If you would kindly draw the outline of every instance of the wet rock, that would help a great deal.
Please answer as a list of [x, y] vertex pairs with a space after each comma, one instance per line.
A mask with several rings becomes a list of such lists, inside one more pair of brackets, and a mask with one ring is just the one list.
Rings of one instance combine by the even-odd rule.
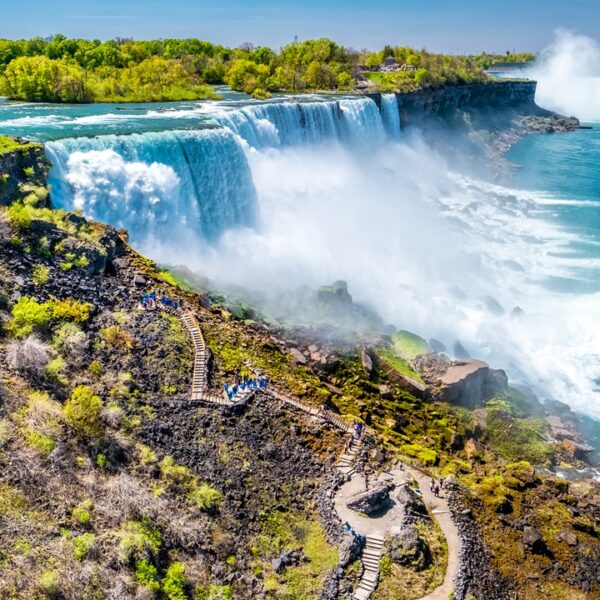
[[489, 312], [497, 316], [501, 316], [505, 314], [505, 310], [496, 299], [488, 295], [485, 299], [485, 305]]
[[466, 359], [470, 358], [470, 354], [459, 341], [456, 341], [453, 346], [454, 354], [457, 359]]
[[373, 370], [373, 360], [369, 352], [366, 348], [362, 348], [360, 355], [361, 363], [366, 374], [370, 375]]
[[444, 343], [436, 339], [431, 338], [429, 342], [429, 346], [433, 352], [441, 353], [445, 353], [446, 351], [446, 347]]
[[290, 350], [290, 354], [294, 363], [302, 365], [306, 365], [308, 362], [307, 358], [301, 351], [296, 348], [291, 348]]

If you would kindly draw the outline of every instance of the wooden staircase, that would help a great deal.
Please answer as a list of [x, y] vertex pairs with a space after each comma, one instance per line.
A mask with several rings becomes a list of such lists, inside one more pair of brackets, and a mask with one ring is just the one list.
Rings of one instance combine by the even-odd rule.
[[[232, 406], [246, 404], [257, 390], [248, 389], [238, 394], [235, 401], [229, 401], [224, 391], [220, 394], [210, 390], [208, 376], [209, 371], [210, 353], [197, 318], [191, 311], [162, 306], [161, 309], [179, 318], [190, 336], [194, 349], [194, 363], [191, 394], [192, 400], [224, 406]], [[368, 600], [377, 586], [379, 578], [379, 563], [382, 555], [384, 539], [375, 535], [366, 536], [366, 542], [361, 558], [364, 568], [362, 577], [353, 597], [354, 600]], [[305, 404], [268, 386], [261, 391], [278, 401], [335, 427], [345, 434], [353, 435], [354, 431], [353, 426], [337, 415], [329, 411]], [[336, 464], [337, 470], [346, 477], [351, 477], [355, 471], [355, 462], [364, 438], [364, 434], [358, 440], [350, 439], [344, 452]]]

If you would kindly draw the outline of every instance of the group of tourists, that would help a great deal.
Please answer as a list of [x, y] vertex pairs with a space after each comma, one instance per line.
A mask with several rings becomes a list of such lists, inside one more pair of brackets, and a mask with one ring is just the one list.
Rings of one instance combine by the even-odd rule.
[[354, 421], [353, 426], [354, 431], [353, 436], [353, 441], [358, 441], [364, 431], [365, 427], [365, 425], [359, 422]]
[[239, 395], [243, 395], [249, 391], [254, 391], [266, 389], [269, 383], [269, 378], [265, 377], [251, 378], [245, 375], [232, 384], [226, 383], [224, 385], [225, 394], [230, 402], [234, 402], [238, 399]]
[[357, 533], [351, 525], [346, 521], [343, 526], [344, 530], [344, 532], [353, 536], [358, 540], [360, 544], [362, 544], [366, 541], [366, 537], [364, 535]]
[[165, 295], [158, 297], [155, 291], [146, 293], [142, 296], [141, 303], [142, 307], [146, 310], [154, 310], [161, 307], [166, 307], [178, 310], [181, 306], [180, 301], [172, 299]]
[[[430, 490], [437, 498], [441, 498], [440, 494], [441, 486], [437, 484], [433, 478], [431, 478], [430, 485]], [[443, 484], [444, 480], [442, 478], [440, 482], [443, 488]]]

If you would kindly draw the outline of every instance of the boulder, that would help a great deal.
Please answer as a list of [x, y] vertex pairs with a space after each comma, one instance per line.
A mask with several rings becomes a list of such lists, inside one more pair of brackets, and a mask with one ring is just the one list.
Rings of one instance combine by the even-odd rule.
[[143, 276], [139, 274], [135, 274], [133, 281], [134, 285], [139, 286], [141, 287], [146, 285], [146, 280]]
[[435, 388], [434, 396], [439, 400], [468, 408], [472, 410], [483, 402], [506, 390], [508, 383], [508, 379], [504, 371], [491, 369], [485, 362], [473, 359], [451, 361], [444, 355], [428, 353], [415, 358], [415, 366], [427, 384]]
[[570, 546], [578, 546], [578, 540], [576, 536], [572, 531], [568, 530], [561, 530], [557, 535], [557, 539], [563, 542]]
[[301, 351], [296, 348], [291, 348], [290, 350], [290, 354], [294, 363], [304, 365], [306, 365], [308, 361], [307, 359]]
[[333, 284], [328, 286], [322, 286], [318, 292], [318, 298], [322, 303], [339, 308], [346, 308], [351, 307], [353, 303], [352, 297], [349, 293], [346, 281], [337, 281]]
[[430, 519], [428, 512], [421, 495], [416, 489], [406, 484], [399, 487], [396, 496], [398, 503], [404, 506], [405, 515], [425, 521], [429, 521]]
[[465, 443], [464, 448], [468, 459], [471, 460], [476, 459], [481, 457], [483, 453], [483, 448], [482, 444], [473, 438], [469, 438]]
[[390, 497], [390, 493], [394, 488], [394, 484], [377, 484], [376, 486], [364, 492], [358, 494], [350, 498], [346, 504], [348, 508], [356, 512], [368, 515], [379, 511], [388, 507], [391, 502]]
[[429, 346], [433, 352], [439, 353], [443, 353], [447, 351], [445, 344], [442, 342], [436, 339], [431, 338], [429, 342]]
[[283, 572], [286, 567], [296, 565], [300, 563], [305, 557], [303, 555], [301, 550], [290, 550], [282, 553], [279, 557], [272, 559], [271, 563], [273, 568], [275, 572], [279, 574]]
[[351, 535], [345, 535], [338, 549], [339, 565], [342, 569], [351, 564], [360, 557], [362, 545], [358, 537]]
[[381, 396], [385, 399], [390, 399], [393, 397], [391, 388], [387, 385], [384, 384], [379, 386], [379, 392]]
[[417, 530], [414, 526], [409, 526], [398, 534], [393, 536], [386, 541], [386, 549], [392, 561], [399, 565], [411, 568], [417, 571], [421, 571], [429, 567], [432, 562], [432, 554], [427, 541], [420, 536]]
[[360, 355], [361, 363], [366, 374], [369, 375], [373, 372], [373, 360], [369, 352], [366, 348], [363, 348]]
[[525, 526], [523, 532], [522, 541], [525, 546], [535, 553], [543, 553], [545, 549], [545, 544], [542, 537], [540, 530], [535, 527], [531, 526]]

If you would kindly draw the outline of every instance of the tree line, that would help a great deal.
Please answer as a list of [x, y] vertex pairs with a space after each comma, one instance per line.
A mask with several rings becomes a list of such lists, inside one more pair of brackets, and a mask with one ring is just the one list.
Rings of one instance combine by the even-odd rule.
[[329, 39], [294, 41], [276, 52], [267, 47], [245, 44], [238, 48], [230, 48], [197, 39], [171, 39], [144, 41], [117, 39], [108, 41], [77, 39], [57, 35], [47, 39], [35, 38], [28, 40], [0, 40], [0, 94], [18, 100], [73, 103], [118, 101], [129, 102], [206, 99], [218, 97], [211, 85], [226, 84], [233, 89], [261, 98], [268, 97], [274, 92], [332, 91], [353, 91], [365, 77], [364, 73], [390, 55], [399, 63], [413, 66], [411, 70], [399, 73], [380, 73], [378, 77], [367, 77], [383, 91], [400, 91], [422, 87], [467, 83], [487, 79], [482, 69], [506, 57], [484, 54], [474, 57], [463, 57], [439, 54], [403, 47], [386, 47], [379, 52], [359, 51], [342, 46]]

